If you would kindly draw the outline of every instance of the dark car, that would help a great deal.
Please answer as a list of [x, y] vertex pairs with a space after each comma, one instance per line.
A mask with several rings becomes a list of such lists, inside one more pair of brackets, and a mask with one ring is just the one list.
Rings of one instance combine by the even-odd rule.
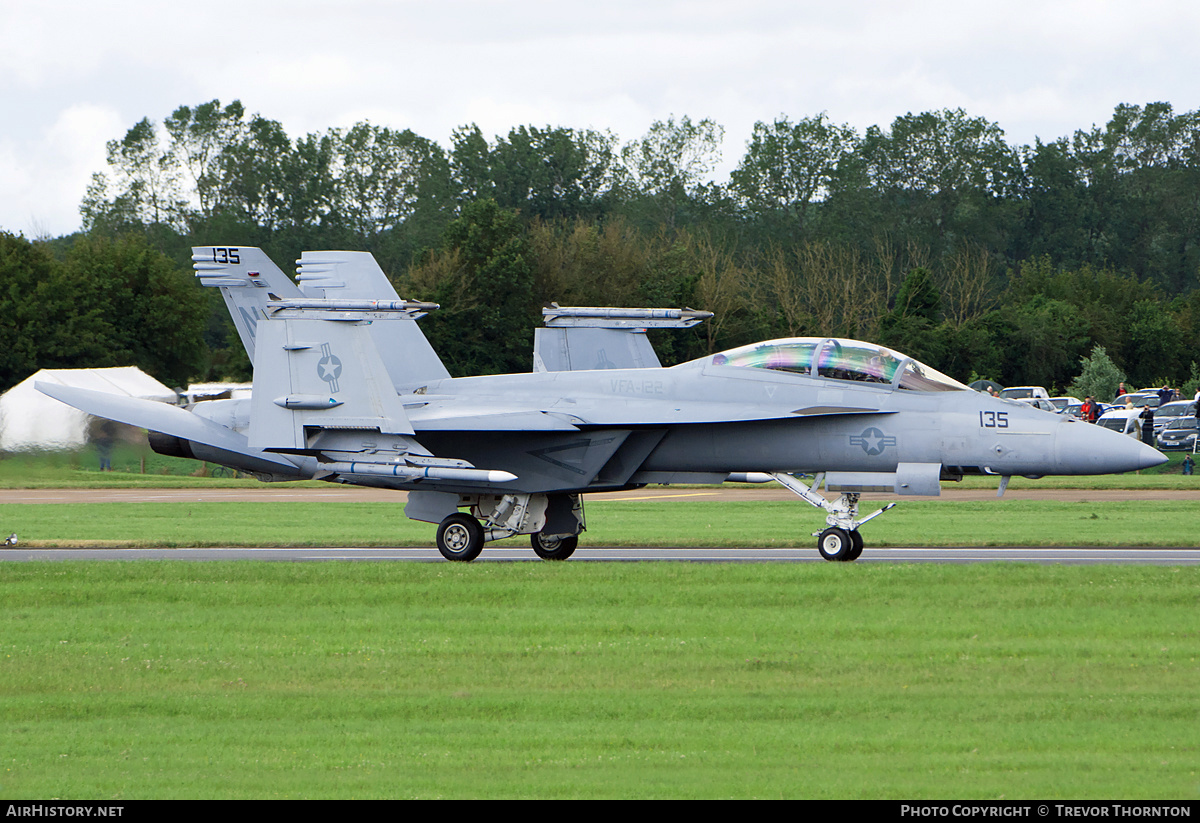
[[1157, 435], [1170, 423], [1174, 420], [1183, 417], [1195, 417], [1197, 413], [1195, 401], [1174, 401], [1158, 407], [1155, 411], [1154, 429]]
[[1182, 450], [1195, 451], [1197, 437], [1200, 432], [1200, 421], [1195, 417], [1179, 417], [1170, 422], [1158, 436], [1157, 447], [1161, 450]]

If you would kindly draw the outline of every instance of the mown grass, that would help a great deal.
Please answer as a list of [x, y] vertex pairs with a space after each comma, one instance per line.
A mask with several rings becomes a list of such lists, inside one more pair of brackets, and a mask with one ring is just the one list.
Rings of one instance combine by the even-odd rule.
[[141, 562], [0, 564], [0, 720], [4, 727], [0, 795], [10, 798], [481, 797], [1192, 798], [1200, 794], [1200, 610], [1196, 609], [1200, 569], [1151, 567], [618, 564], [311, 564]]
[[[315, 502], [181, 502], [62, 504], [0, 504], [0, 533], [17, 532], [23, 547], [119, 546], [148, 547], [239, 546], [432, 546], [436, 526], [405, 519], [399, 497], [397, 503]], [[1200, 498], [1194, 501], [1077, 502], [992, 500], [980, 502], [906, 501], [862, 528], [868, 546], [965, 546], [1011, 545], [1200, 546]], [[580, 546], [615, 546], [813, 547], [812, 533], [824, 527], [824, 515], [800, 501], [766, 502], [708, 501], [700, 500], [591, 501], [586, 505], [588, 529]], [[516, 537], [493, 545], [528, 545], [528, 537]], [[863, 515], [879, 507], [865, 500]]]

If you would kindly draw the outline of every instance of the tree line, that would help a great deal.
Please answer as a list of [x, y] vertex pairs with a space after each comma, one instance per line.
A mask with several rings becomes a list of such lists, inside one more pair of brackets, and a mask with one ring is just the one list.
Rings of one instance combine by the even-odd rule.
[[[453, 131], [448, 149], [416, 134], [366, 123], [291, 138], [280, 125], [233, 102], [180, 107], [160, 124], [145, 118], [108, 146], [108, 170], [95, 176], [81, 207], [83, 232], [47, 243], [49, 258], [66, 267], [75, 249], [134, 244], [187, 271], [190, 246], [217, 242], [261, 246], [283, 265], [305, 249], [342, 248], [372, 251], [404, 296], [435, 300], [444, 306], [421, 323], [454, 374], [528, 370], [532, 337], [542, 303], [613, 305], [688, 305], [716, 312], [713, 321], [655, 340], [667, 363], [763, 338], [794, 335], [845, 335], [889, 344], [963, 380], [984, 376], [1006, 383], [1068, 387], [1097, 344], [1138, 385], [1194, 381], [1200, 330], [1200, 112], [1175, 113], [1170, 104], [1118, 105], [1107, 125], [1031, 146], [1010, 146], [999, 125], [957, 109], [907, 114], [861, 133], [824, 115], [759, 122], [727, 184], [714, 182], [724, 130], [712, 121], [669, 117], [628, 143], [609, 132], [523, 125], [490, 139], [474, 124]], [[194, 377], [245, 377], [249, 369], [220, 303], [203, 298], [179, 302], [199, 314], [199, 352], [174, 359]], [[25, 376], [2, 372], [5, 386]]]

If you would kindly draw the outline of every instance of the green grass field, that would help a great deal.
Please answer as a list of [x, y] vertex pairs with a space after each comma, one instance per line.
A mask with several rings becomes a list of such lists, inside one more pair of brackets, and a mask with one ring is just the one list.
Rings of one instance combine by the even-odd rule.
[[180, 563], [148, 562], [1, 564], [2, 620], [0, 795], [10, 798], [472, 797], [1195, 798], [1200, 794], [1200, 611], [1196, 607], [1200, 569], [1157, 567], [620, 564], [358, 564]]
[[[10, 504], [0, 505], [0, 533], [17, 532], [24, 547], [130, 546], [137, 547], [240, 546], [433, 546], [436, 526], [405, 519], [402, 504], [366, 502], [165, 502], [150, 503]], [[1200, 495], [1196, 501], [1067, 502], [1000, 500], [977, 502], [907, 500], [862, 528], [868, 546], [1050, 545], [1195, 546], [1200, 543]], [[815, 547], [812, 533], [824, 527], [824, 516], [799, 500], [780, 502], [641, 501], [594, 501], [587, 504], [588, 531], [582, 536], [581, 547], [624, 545], [750, 547]], [[528, 537], [517, 537], [493, 545], [528, 545]], [[864, 514], [878, 507], [867, 502]]]

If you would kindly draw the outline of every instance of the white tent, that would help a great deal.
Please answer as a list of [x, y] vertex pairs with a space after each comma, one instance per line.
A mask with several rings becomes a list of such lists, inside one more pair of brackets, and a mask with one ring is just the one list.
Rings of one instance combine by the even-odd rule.
[[89, 415], [42, 394], [34, 388], [35, 382], [44, 382], [172, 403], [176, 402], [177, 396], [174, 391], [134, 366], [96, 369], [41, 370], [0, 396], [0, 451], [12, 451], [79, 448], [86, 443]]

